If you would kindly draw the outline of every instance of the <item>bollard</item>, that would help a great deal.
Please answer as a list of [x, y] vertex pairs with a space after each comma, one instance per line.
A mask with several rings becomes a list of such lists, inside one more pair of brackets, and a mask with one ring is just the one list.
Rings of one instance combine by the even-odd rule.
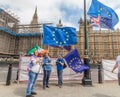
[[102, 83], [102, 66], [100, 61], [98, 64], [98, 83]]
[[10, 85], [11, 84], [11, 80], [12, 68], [12, 64], [9, 64], [8, 72], [7, 76], [6, 85]]

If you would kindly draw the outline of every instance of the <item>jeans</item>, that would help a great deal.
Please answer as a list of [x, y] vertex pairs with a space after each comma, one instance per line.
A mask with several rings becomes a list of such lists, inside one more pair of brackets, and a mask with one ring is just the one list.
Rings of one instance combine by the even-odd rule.
[[47, 88], [45, 87], [49, 85], [49, 80], [51, 72], [51, 70], [43, 70], [44, 74], [43, 79], [43, 88]]
[[61, 86], [62, 86], [63, 82], [62, 83], [63, 77], [62, 79], [63, 71], [64, 70], [57, 70], [58, 78], [58, 85]]
[[28, 74], [29, 78], [27, 88], [26, 95], [31, 95], [31, 92], [34, 92], [34, 87], [37, 80], [38, 74], [39, 73], [35, 73], [31, 71], [30, 70]]

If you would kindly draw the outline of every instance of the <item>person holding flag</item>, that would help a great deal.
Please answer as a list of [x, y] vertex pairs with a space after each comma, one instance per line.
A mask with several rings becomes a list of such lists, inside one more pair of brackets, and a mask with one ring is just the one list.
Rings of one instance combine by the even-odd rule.
[[35, 54], [31, 56], [31, 61], [27, 69], [28, 70], [28, 74], [29, 78], [26, 92], [26, 97], [35, 97], [32, 95], [36, 95], [38, 93], [34, 92], [34, 87], [36, 83], [38, 76], [38, 75], [40, 71], [40, 64], [41, 60], [38, 56], [38, 50], [35, 50], [34, 53]]
[[58, 58], [56, 62], [57, 69], [58, 81], [58, 85], [61, 89], [63, 82], [63, 70], [64, 68], [63, 67], [65, 63], [64, 59], [63, 58], [62, 54], [59, 54]]
[[43, 61], [43, 89], [49, 88], [49, 80], [51, 72], [52, 67], [51, 64], [51, 60], [48, 53], [47, 52], [44, 56]]

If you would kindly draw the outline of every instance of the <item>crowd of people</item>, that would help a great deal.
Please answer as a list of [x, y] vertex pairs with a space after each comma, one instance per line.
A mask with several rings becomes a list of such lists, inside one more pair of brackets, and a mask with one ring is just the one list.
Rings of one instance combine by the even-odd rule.
[[[35, 85], [38, 77], [38, 75], [42, 66], [43, 70], [43, 89], [50, 88], [49, 85], [49, 80], [52, 69], [51, 59], [48, 53], [45, 54], [43, 58], [43, 59], [39, 57], [38, 56], [39, 52], [36, 50], [35, 52], [34, 50], [34, 55], [31, 56], [31, 61], [27, 69], [28, 71], [28, 77], [29, 75], [28, 83], [26, 91], [26, 97], [35, 97], [32, 95], [37, 95], [37, 94], [34, 90]], [[60, 55], [59, 53], [58, 58], [56, 61], [56, 66], [58, 78], [58, 87], [61, 88], [62, 88], [63, 81], [62, 76], [65, 62], [63, 57], [61, 53]]]

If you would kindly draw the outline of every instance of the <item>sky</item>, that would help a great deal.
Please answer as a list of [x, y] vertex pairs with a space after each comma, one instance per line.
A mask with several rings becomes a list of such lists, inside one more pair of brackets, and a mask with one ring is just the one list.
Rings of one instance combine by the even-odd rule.
[[[75, 27], [77, 29], [79, 28], [79, 24], [78, 23], [80, 19], [80, 17], [83, 17], [84, 11], [83, 12], [84, 6], [84, 0], [0, 0], [0, 7], [5, 9], [5, 10], [11, 14], [15, 13], [14, 14], [14, 16], [19, 18], [20, 24], [30, 24], [31, 21], [34, 13], [35, 11], [36, 5], [37, 7], [38, 16], [39, 20], [39, 23], [49, 22], [54, 24], [52, 25], [57, 25], [60, 19], [62, 20], [63, 27], [64, 26], [68, 26]], [[120, 19], [120, 1], [118, 0], [99, 0], [99, 1], [107, 6], [111, 7], [118, 15]], [[86, 0], [86, 9], [88, 10], [90, 6], [91, 2], [91, 0]], [[120, 28], [120, 21], [115, 27], [115, 29]]]

